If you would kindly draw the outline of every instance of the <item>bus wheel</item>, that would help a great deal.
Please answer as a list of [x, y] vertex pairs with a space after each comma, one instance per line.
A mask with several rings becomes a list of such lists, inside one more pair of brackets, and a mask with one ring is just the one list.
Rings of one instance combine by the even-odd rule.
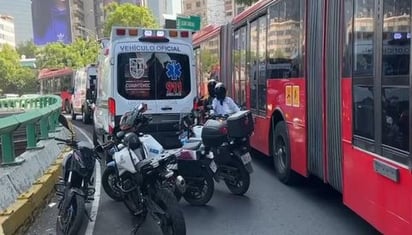
[[287, 127], [285, 121], [281, 121], [276, 125], [273, 137], [273, 158], [276, 174], [280, 181], [287, 185], [291, 185], [297, 183], [298, 177], [297, 173], [294, 172], [291, 168], [291, 160], [289, 138], [287, 132]]

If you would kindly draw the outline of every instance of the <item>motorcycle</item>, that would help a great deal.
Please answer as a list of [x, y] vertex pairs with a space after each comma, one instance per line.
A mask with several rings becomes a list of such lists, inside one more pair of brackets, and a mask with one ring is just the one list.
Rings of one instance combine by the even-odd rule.
[[[174, 177], [174, 172], [167, 167], [176, 162], [176, 155], [172, 153], [165, 153], [154, 157], [149, 155], [151, 149], [147, 149], [141, 140], [144, 135], [135, 133], [140, 126], [148, 122], [147, 118], [142, 113], [148, 108], [142, 105], [122, 117], [120, 123], [123, 130], [128, 129], [128, 132], [120, 132], [116, 135], [121, 142], [122, 146], [116, 145], [116, 141], [110, 141], [97, 151], [101, 152], [114, 147], [118, 150], [113, 153], [113, 161], [109, 162], [105, 171], [115, 172], [114, 177], [116, 186], [120, 193], [122, 200], [131, 213], [140, 219], [133, 231], [137, 231], [146, 218], [148, 211], [160, 226], [164, 234], [175, 234], [177, 235], [186, 234], [185, 220], [182, 211], [178, 208], [178, 203], [174, 195], [169, 186], [170, 178]], [[111, 190], [114, 188], [104, 188], [105, 190]]]
[[197, 125], [191, 126], [192, 130], [189, 139], [202, 140], [204, 147], [202, 154], [212, 154], [217, 166], [217, 170], [214, 176], [216, 182], [223, 180], [228, 188], [233, 194], [242, 195], [248, 191], [250, 184], [250, 174], [253, 172], [252, 161], [250, 153], [249, 138], [254, 130], [254, 126], [251, 112], [248, 110], [243, 110], [231, 115], [221, 116], [215, 116], [208, 114], [208, 119], [203, 126]]
[[[205, 154], [205, 148], [201, 143], [201, 139], [190, 138], [188, 137], [193, 136], [193, 130], [190, 125], [190, 120], [188, 116], [182, 118], [182, 129], [183, 131], [179, 137], [182, 142], [183, 146], [177, 160], [177, 168], [174, 169], [176, 173], [184, 177], [186, 186], [185, 191], [182, 195], [187, 202], [192, 205], [199, 206], [207, 204], [213, 196], [214, 190], [214, 182], [213, 175], [217, 172], [217, 167], [211, 152], [209, 154]], [[179, 200], [180, 195], [176, 196]]]
[[[124, 127], [125, 125], [121, 125], [123, 130], [118, 132], [114, 135], [113, 135], [108, 143], [112, 145], [105, 151], [109, 159], [114, 159], [114, 154], [122, 150], [125, 146], [122, 141], [127, 132], [135, 132], [149, 123], [150, 119], [140, 114], [138, 121], [136, 123], [132, 123], [130, 126]], [[114, 200], [119, 201], [124, 201], [124, 196], [120, 188], [116, 170], [114, 166], [114, 160], [108, 162], [107, 167], [104, 171], [102, 177], [102, 186], [107, 195]], [[141, 154], [143, 158], [158, 158], [168, 154], [173, 154], [179, 157], [179, 150], [171, 150], [165, 151], [160, 143], [149, 134], [138, 133], [139, 140], [142, 144], [143, 150]], [[183, 177], [176, 174], [171, 177], [165, 182], [174, 193], [179, 202], [181, 194], [185, 192], [185, 181]], [[124, 120], [133, 113], [139, 112], [135, 110], [132, 112], [125, 113], [120, 120]], [[171, 169], [176, 169], [177, 162], [167, 167]]]
[[96, 159], [99, 159], [90, 143], [82, 141], [76, 141], [74, 138], [74, 134], [70, 128], [67, 119], [62, 115], [60, 115], [58, 121], [71, 132], [72, 136], [70, 139], [53, 138], [56, 140], [65, 144], [73, 149], [72, 152], [65, 157], [62, 164], [63, 166], [62, 175], [55, 187], [57, 195], [61, 197], [58, 204], [58, 215], [56, 225], [56, 230], [57, 234], [73, 235], [77, 234], [83, 222], [83, 215], [86, 214], [90, 221], [91, 219], [85, 208], [85, 203], [87, 203], [94, 199], [93, 196], [95, 192], [93, 185], [93, 176]]

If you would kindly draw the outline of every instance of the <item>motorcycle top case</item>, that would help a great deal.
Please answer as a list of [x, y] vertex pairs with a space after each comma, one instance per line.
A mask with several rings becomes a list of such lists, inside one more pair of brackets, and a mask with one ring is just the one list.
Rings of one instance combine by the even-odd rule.
[[245, 111], [240, 111], [233, 114], [227, 118], [227, 122], [228, 134], [230, 137], [239, 138], [250, 136], [254, 130], [254, 126], [252, 114], [249, 110], [243, 110]]
[[204, 145], [204, 146], [211, 147], [217, 147], [221, 145], [227, 140], [227, 136], [226, 133], [222, 132], [222, 129], [226, 127], [226, 123], [221, 121], [213, 120], [209, 119], [204, 125], [201, 134], [202, 141]]

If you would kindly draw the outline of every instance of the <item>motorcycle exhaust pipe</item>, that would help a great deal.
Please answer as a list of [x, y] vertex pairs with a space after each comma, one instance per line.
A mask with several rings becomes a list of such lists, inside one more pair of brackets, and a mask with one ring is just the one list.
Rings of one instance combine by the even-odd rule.
[[179, 192], [183, 194], [185, 192], [186, 188], [186, 183], [183, 177], [179, 175], [176, 177], [175, 184], [176, 186], [179, 191]]

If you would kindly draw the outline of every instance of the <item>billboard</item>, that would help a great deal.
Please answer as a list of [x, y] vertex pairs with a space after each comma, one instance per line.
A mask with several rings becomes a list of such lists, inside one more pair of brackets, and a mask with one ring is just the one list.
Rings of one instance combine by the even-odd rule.
[[57, 42], [61, 42], [67, 44], [72, 42], [71, 24], [70, 17], [70, 9], [69, 0], [32, 0], [32, 8], [33, 30], [33, 40], [36, 45], [44, 45], [48, 43]]

